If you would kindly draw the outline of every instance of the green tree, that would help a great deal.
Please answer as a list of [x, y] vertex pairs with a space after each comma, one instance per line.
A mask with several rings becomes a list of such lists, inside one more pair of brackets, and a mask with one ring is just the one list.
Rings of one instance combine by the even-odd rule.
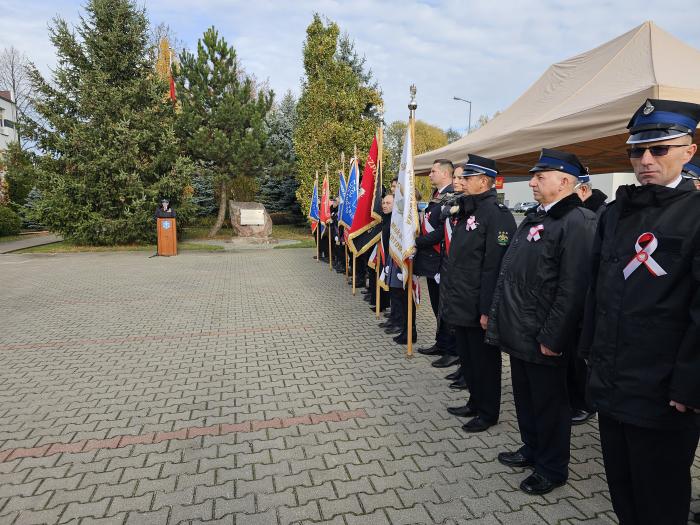
[[[235, 50], [211, 26], [198, 41], [196, 55], [185, 50], [181, 55], [176, 80], [182, 110], [178, 119], [178, 132], [190, 157], [195, 160], [203, 175], [211, 177], [218, 191], [219, 205], [217, 220], [208, 234], [213, 237], [224, 223], [230, 191], [236, 177], [253, 177], [259, 175], [264, 165], [266, 140], [265, 117], [272, 105], [273, 93], [265, 89], [257, 89], [254, 81], [239, 68]], [[236, 186], [248, 188], [247, 181], [239, 181], [247, 184]]]
[[145, 12], [130, 0], [89, 0], [80, 22], [74, 30], [61, 18], [55, 18], [49, 37], [56, 49], [58, 64], [49, 83], [34, 67], [30, 73], [36, 93], [34, 105], [39, 117], [32, 125], [33, 139], [44, 154], [37, 159], [38, 185], [42, 198], [33, 210], [33, 219], [73, 241], [84, 244], [110, 244], [140, 242], [155, 239], [153, 213], [160, 195], [168, 196], [178, 211], [181, 222], [185, 222], [191, 211], [189, 177], [192, 167], [188, 159], [178, 155], [178, 143], [174, 133], [174, 111], [166, 96], [168, 86], [158, 78], [147, 53], [148, 24]]
[[289, 90], [282, 99], [268, 115], [267, 121], [268, 137], [267, 145], [268, 157], [268, 163], [259, 182], [258, 198], [265, 206], [269, 212], [284, 212], [288, 215], [290, 220], [296, 221], [302, 218], [301, 209], [297, 201], [296, 194], [298, 187], [296, 165], [296, 158], [293, 141], [293, 135], [297, 119], [296, 100]]
[[[302, 92], [297, 108], [297, 123], [294, 133], [294, 147], [296, 152], [299, 187], [296, 194], [305, 216], [308, 212], [316, 170], [323, 176], [327, 164], [331, 175], [341, 169], [341, 151], [348, 157], [352, 154], [353, 147], [357, 146], [360, 157], [369, 147], [379, 121], [372, 116], [375, 107], [381, 103], [381, 95], [377, 89], [368, 84], [372, 78], [364, 78], [357, 72], [358, 64], [351, 65], [354, 50], [338, 50], [339, 26], [330, 20], [324, 23], [319, 15], [315, 14], [307, 30], [303, 51], [305, 75], [302, 85]], [[337, 176], [330, 176], [332, 194], [338, 192]], [[364, 64], [359, 64], [360, 71]]]
[[[385, 130], [385, 137], [384, 141], [385, 153], [385, 166], [384, 171], [386, 179], [390, 179], [398, 175], [400, 161], [407, 124], [407, 121], [393, 121]], [[446, 133], [438, 127], [429, 124], [417, 119], [415, 127], [415, 139], [414, 154], [417, 155], [444, 146], [448, 144], [448, 138]]]
[[453, 128], [449, 127], [445, 132], [447, 139], [448, 144], [450, 144], [461, 138], [462, 138], [462, 134]]
[[5, 176], [8, 186], [9, 200], [15, 207], [23, 205], [29, 193], [36, 183], [36, 171], [33, 163], [35, 155], [32, 152], [22, 149], [19, 142], [12, 142], [4, 153], [6, 160], [6, 172]]

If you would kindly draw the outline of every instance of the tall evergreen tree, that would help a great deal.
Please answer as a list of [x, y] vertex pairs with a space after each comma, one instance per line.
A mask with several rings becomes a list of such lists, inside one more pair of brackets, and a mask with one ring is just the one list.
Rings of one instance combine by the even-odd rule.
[[293, 141], [293, 134], [296, 123], [296, 100], [289, 90], [282, 99], [268, 115], [267, 121], [268, 135], [267, 147], [268, 157], [268, 163], [259, 182], [258, 198], [270, 212], [284, 212], [288, 215], [290, 220], [302, 220], [301, 209], [297, 202], [296, 193], [298, 186], [296, 164], [296, 158]]
[[176, 78], [178, 97], [183, 107], [178, 119], [178, 132], [190, 157], [196, 161], [203, 175], [211, 177], [218, 191], [219, 205], [217, 220], [208, 235], [214, 236], [222, 226], [225, 219], [230, 190], [234, 177], [250, 177], [259, 175], [264, 165], [266, 140], [265, 117], [272, 105], [273, 93], [264, 89], [257, 89], [253, 80], [239, 69], [235, 51], [211, 26], [198, 41], [196, 55], [187, 51], [182, 52]]
[[33, 127], [34, 138], [44, 154], [37, 161], [41, 199], [34, 210], [34, 219], [77, 243], [104, 244], [138, 242], [155, 239], [153, 215], [159, 196], [167, 196], [178, 210], [181, 221], [186, 219], [190, 211], [189, 160], [178, 155], [178, 146], [173, 127], [175, 113], [167, 98], [167, 85], [154, 74], [154, 64], [148, 59], [147, 48], [148, 23], [145, 12], [131, 0], [88, 0], [82, 20], [73, 31], [64, 20], [57, 18], [49, 32], [58, 57], [58, 64], [50, 83], [34, 68], [30, 74], [36, 91], [35, 106], [39, 116]]
[[[341, 152], [345, 152], [348, 158], [356, 145], [360, 154], [368, 149], [378, 123], [374, 118], [367, 118], [373, 107], [381, 103], [381, 96], [377, 89], [369, 86], [345, 59], [340, 60], [338, 46], [339, 27], [333, 22], [324, 23], [317, 13], [309, 26], [303, 52], [305, 73], [300, 100], [297, 106], [297, 124], [294, 134], [294, 145], [296, 154], [299, 185], [296, 197], [307, 215], [316, 171], [323, 173], [327, 163], [332, 174], [341, 168], [340, 161]], [[331, 177], [333, 193], [337, 192], [337, 177]], [[340, 56], [349, 56], [346, 49]]]

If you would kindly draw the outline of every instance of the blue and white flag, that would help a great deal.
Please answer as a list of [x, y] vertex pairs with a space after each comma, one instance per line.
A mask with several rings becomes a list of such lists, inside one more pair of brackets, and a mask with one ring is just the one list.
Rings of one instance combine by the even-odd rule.
[[349, 229], [351, 228], [357, 205], [359, 189], [359, 171], [357, 161], [357, 159], [353, 158], [350, 163], [350, 169], [342, 208], [339, 219], [339, 224]]
[[320, 219], [319, 211], [318, 188], [318, 175], [316, 175], [316, 178], [311, 199], [308, 217], [311, 223], [312, 232], [314, 232]]
[[342, 216], [343, 205], [345, 200], [345, 196], [347, 188], [347, 183], [342, 171], [338, 173], [339, 175], [339, 194], [338, 217]]

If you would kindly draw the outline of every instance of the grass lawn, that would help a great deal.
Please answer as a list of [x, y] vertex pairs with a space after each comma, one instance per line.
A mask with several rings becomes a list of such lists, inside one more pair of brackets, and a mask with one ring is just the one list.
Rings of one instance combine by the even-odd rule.
[[[13, 253], [70, 253], [93, 252], [124, 252], [131, 251], [156, 252], [156, 245], [134, 245], [102, 246], [86, 246], [76, 245], [67, 241], [61, 241], [61, 242], [24, 249]], [[223, 247], [219, 246], [195, 243], [178, 242], [178, 251], [222, 251]]]
[[18, 235], [9, 235], [7, 236], [0, 236], [0, 243], [7, 242], [16, 241], [24, 238], [28, 238], [26, 236]]
[[304, 241], [309, 240], [313, 243], [313, 237], [308, 226], [302, 225], [273, 225], [272, 232], [272, 237], [277, 239], [296, 240]]

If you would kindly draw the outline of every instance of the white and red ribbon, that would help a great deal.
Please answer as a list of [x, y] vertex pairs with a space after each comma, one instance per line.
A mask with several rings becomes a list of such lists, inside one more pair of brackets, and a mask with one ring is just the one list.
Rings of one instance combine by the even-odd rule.
[[[427, 212], [424, 216], [423, 220], [421, 224], [421, 231], [422, 235], [426, 235], [433, 232], [434, 228], [430, 222], [430, 217], [432, 212]], [[438, 253], [440, 253], [440, 244], [434, 244], [433, 249]]]
[[451, 218], [446, 218], [444, 225], [444, 230], [445, 236], [444, 234], [445, 250], [446, 254], [449, 255], [450, 250], [453, 231], [452, 227]]
[[534, 241], [539, 241], [541, 237], [540, 234], [544, 229], [544, 228], [543, 224], [539, 224], [530, 228], [529, 233], [527, 237], [527, 240], [531, 242]]
[[[656, 277], [668, 274], [651, 256], [658, 246], [658, 241], [654, 235], [648, 231], [639, 236], [635, 244], [636, 254], [624, 268], [623, 273], [625, 280], [640, 266], [644, 264], [652, 275]], [[641, 246], [644, 242], [644, 247]]]
[[478, 224], [476, 221], [475, 216], [471, 215], [467, 220], [466, 226], [466, 230], [469, 231], [475, 230], [478, 226]]

